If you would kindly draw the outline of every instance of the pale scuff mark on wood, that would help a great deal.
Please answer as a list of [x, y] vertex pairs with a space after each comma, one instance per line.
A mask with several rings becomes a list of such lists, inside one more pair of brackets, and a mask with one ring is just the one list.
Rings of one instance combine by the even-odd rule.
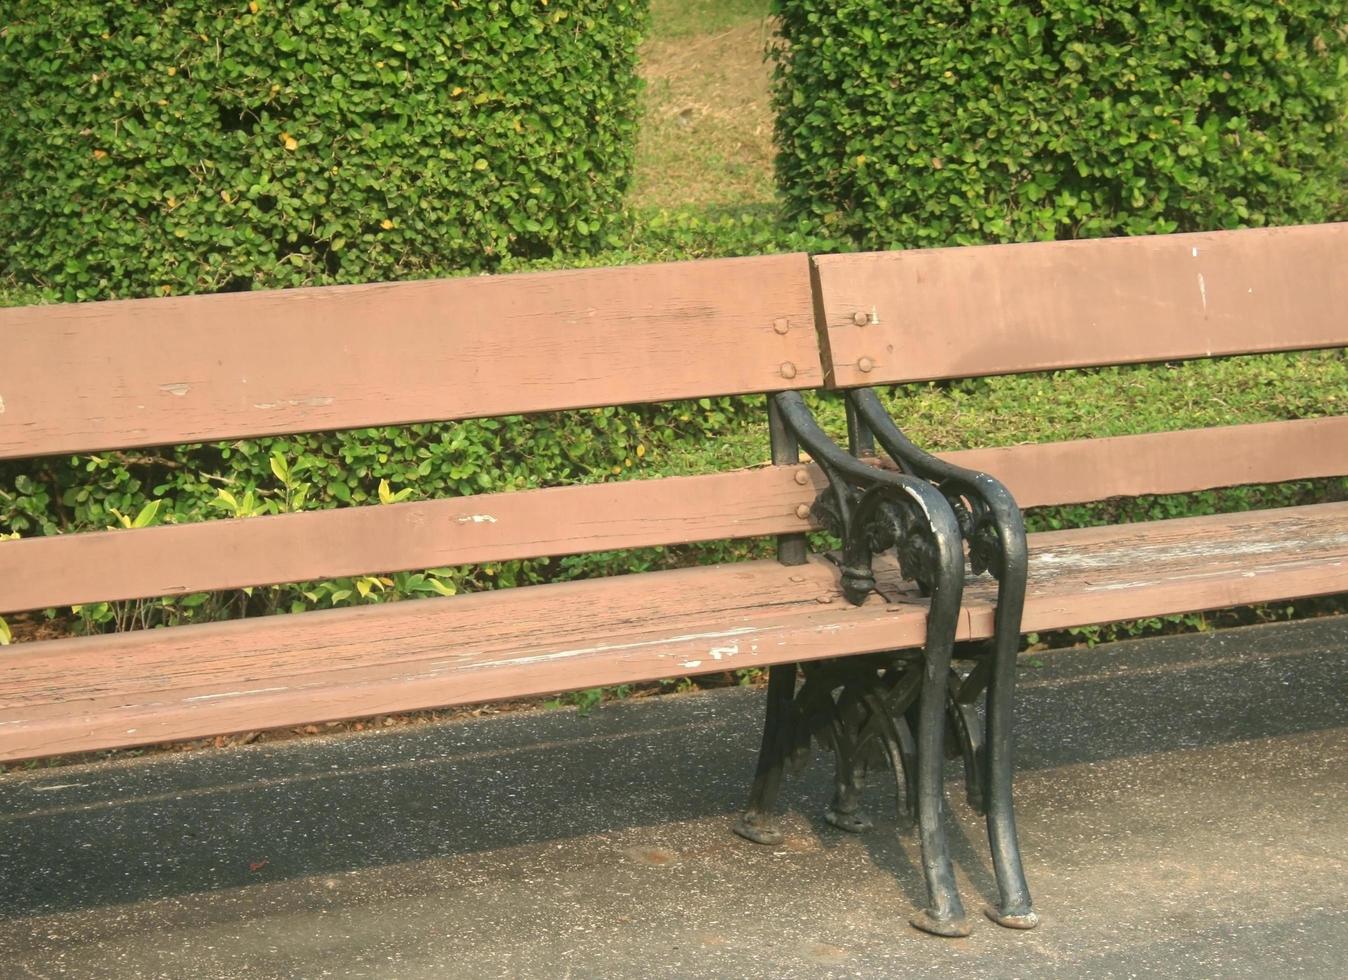
[[732, 657], [740, 653], [740, 649], [738, 643], [734, 643], [726, 646], [714, 647], [709, 650], [711, 658], [718, 661], [724, 658]]
[[190, 384], [181, 382], [177, 383], [172, 383], [162, 384], [159, 386], [161, 391], [178, 397], [182, 397], [188, 394], [191, 389]]
[[281, 692], [290, 689], [286, 686], [264, 688], [225, 692], [194, 696], [183, 699], [184, 703], [208, 701], [249, 696], [259, 694]]
[[0, 396], [0, 414], [4, 414], [5, 410], [5, 403], [3, 397], [4, 396]]
[[501, 667], [507, 667], [565, 659], [602, 653], [662, 646], [708, 639], [719, 639], [761, 632], [760, 627], [741, 627], [725, 631], [708, 633], [688, 634], [620, 644], [599, 645], [558, 651], [553, 653], [466, 664], [460, 670], [476, 670]]
[[709, 651], [710, 656], [714, 661], [719, 661], [724, 657], [730, 657], [736, 655], [740, 652], [738, 642], [723, 646], [712, 647]]
[[328, 396], [312, 396], [307, 398], [283, 399], [272, 402], [254, 403], [254, 409], [267, 410], [290, 407], [325, 407], [331, 405], [335, 399]]
[[474, 514], [470, 515], [465, 515], [457, 518], [457, 523], [461, 524], [465, 524], [469, 523], [478, 524], [486, 523], [493, 524], [497, 523], [497, 518], [492, 515], [486, 514]]

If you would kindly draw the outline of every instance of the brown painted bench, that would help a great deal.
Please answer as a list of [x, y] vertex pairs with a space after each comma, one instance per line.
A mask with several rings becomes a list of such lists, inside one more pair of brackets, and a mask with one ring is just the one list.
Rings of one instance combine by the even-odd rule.
[[[965, 479], [950, 471], [951, 464], [996, 475], [1024, 508], [1347, 475], [1348, 417], [1341, 416], [955, 452], [936, 460], [905, 439], [870, 386], [1124, 364], [1348, 346], [1348, 224], [1327, 225], [1140, 238], [825, 256], [813, 260], [828, 385], [847, 390], [851, 447], [858, 456], [873, 456], [877, 442], [900, 470], [931, 479], [948, 489], [974, 546], [987, 507], [960, 507]], [[1017, 634], [1348, 592], [1348, 500], [1310, 505], [1031, 534], [1028, 538], [1028, 579], [1003, 567], [998, 582], [972, 578], [965, 588], [960, 638], [992, 641], [969, 674], [951, 674], [951, 727], [963, 746], [972, 802], [986, 811], [1005, 913], [1022, 897], [1011, 798], [1011, 707]], [[968, 721], [969, 702], [986, 684], [991, 686], [986, 731]], [[896, 601], [908, 586], [879, 572], [877, 590]]]
[[[894, 772], [918, 821], [931, 903], [914, 924], [945, 935], [968, 932], [945, 846], [940, 811], [942, 741], [948, 723], [964, 753], [970, 801], [986, 812], [1000, 895], [993, 919], [1023, 929], [1037, 923], [1020, 867], [1011, 798], [1011, 731], [1015, 657], [1020, 633], [1348, 590], [1348, 503], [1026, 535], [1016, 505], [1039, 506], [1348, 474], [1348, 419], [1338, 417], [926, 456], [883, 413], [871, 385], [1348, 344], [1348, 235], [1342, 225], [1155, 238], [818, 257], [793, 256], [579, 272], [0, 311], [0, 349], [6, 352], [0, 458], [754, 392], [770, 395], [773, 466], [743, 471], [0, 543], [0, 612], [357, 574], [765, 535], [779, 536], [779, 560], [685, 569], [343, 610], [25, 645], [5, 654], [0, 692], [0, 761], [21, 759], [753, 666], [773, 668], [759, 769], [739, 832], [752, 840], [777, 840], [770, 814], [784, 768], [818, 740], [835, 751], [838, 774], [830, 821], [851, 831], [869, 823], [856, 809], [859, 777], [878, 754]], [[847, 391], [853, 452], [866, 457], [878, 441], [903, 475], [849, 457], [818, 430], [796, 391], [826, 385]], [[992, 641], [966, 672], [950, 672], [951, 639]], [[807, 555], [802, 534], [827, 525], [844, 539], [838, 554]], [[962, 581], [961, 535], [974, 568], [994, 573]], [[974, 706], [988, 690], [986, 722]]]
[[[803, 433], [816, 459], [831, 459], [837, 492], [896, 521], [930, 599], [857, 595], [858, 607], [839, 600], [839, 569], [801, 547], [823, 474], [794, 460], [781, 416], [773, 415], [773, 466], [709, 475], [597, 484], [167, 526], [20, 539], [0, 542], [0, 612], [536, 557], [781, 534], [783, 559], [680, 569], [345, 609], [19, 644], [0, 659], [0, 762], [711, 672], [911, 648], [900, 665], [850, 667], [851, 687], [882, 690], [897, 709], [912, 706], [914, 725], [897, 722], [915, 749], [894, 765], [912, 784], [932, 905], [916, 921], [935, 932], [967, 932], [946, 849], [940, 811], [945, 678], [958, 619], [963, 559], [954, 514], [930, 483], [862, 465], [813, 430]], [[818, 387], [823, 381], [806, 255], [671, 265], [0, 310], [0, 459]]]

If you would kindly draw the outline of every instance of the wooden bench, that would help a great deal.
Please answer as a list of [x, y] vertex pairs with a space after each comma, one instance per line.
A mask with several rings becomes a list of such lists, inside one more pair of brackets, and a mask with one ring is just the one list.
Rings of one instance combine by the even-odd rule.
[[[837, 658], [898, 648], [923, 648], [896, 668], [849, 660], [853, 688], [883, 690], [897, 713], [913, 706], [917, 748], [907, 756], [932, 903], [915, 921], [934, 932], [967, 933], [940, 820], [945, 680], [958, 620], [963, 561], [955, 515], [930, 483], [860, 464], [797, 417], [816, 460], [831, 461], [835, 495], [896, 521], [931, 600], [849, 593], [860, 605], [839, 601], [839, 570], [801, 545], [824, 474], [796, 462], [782, 416], [773, 415], [774, 466], [739, 472], [576, 486], [179, 525], [19, 539], [0, 543], [0, 613], [413, 569], [780, 534], [784, 561], [751, 561], [319, 612], [21, 644], [0, 658], [0, 762], [741, 668]], [[671, 265], [0, 310], [0, 460], [292, 433], [818, 387], [823, 381], [806, 255]]]
[[[838, 772], [829, 820], [850, 831], [869, 825], [857, 808], [860, 777], [879, 755], [918, 821], [930, 902], [913, 923], [946, 936], [968, 933], [946, 850], [941, 814], [941, 763], [947, 726], [964, 755], [970, 802], [986, 813], [1000, 895], [993, 919], [1023, 929], [1037, 922], [1020, 864], [1011, 793], [1014, 668], [1020, 633], [1348, 590], [1348, 503], [1026, 535], [1017, 508], [1348, 474], [1348, 417], [927, 455], [906, 439], [870, 389], [873, 385], [1111, 364], [1342, 346], [1348, 342], [1348, 232], [1336, 225], [1204, 235], [818, 257], [792, 256], [507, 277], [1, 310], [0, 459], [352, 427], [744, 393], [768, 393], [774, 466], [761, 469], [0, 543], [0, 612], [397, 570], [777, 534], [779, 560], [656, 572], [387, 605], [24, 645], [5, 654], [0, 692], [0, 761], [21, 759], [753, 666], [772, 667], [760, 764], [738, 833], [767, 844], [779, 839], [770, 816], [784, 770], [817, 740], [833, 749]], [[847, 391], [852, 457], [819, 431], [797, 392], [824, 385]], [[843, 540], [837, 554], [808, 555], [803, 533], [827, 526]], [[953, 639], [988, 642], [965, 673], [949, 668]], [[879, 443], [900, 473], [865, 459]], [[977, 573], [964, 582], [960, 538]], [[988, 691], [986, 721], [974, 705]]]
[[[968, 675], [951, 673], [951, 729], [962, 743], [973, 803], [986, 810], [1007, 925], [1021, 924], [1014, 912], [1022, 898], [1011, 796], [1011, 712], [1016, 634], [1348, 592], [1348, 501], [1031, 534], [1025, 540], [1015, 512], [991, 495], [981, 504], [964, 469], [995, 474], [1024, 508], [1348, 475], [1348, 417], [1341, 416], [955, 452], [936, 460], [913, 445], [887, 415], [872, 385], [1348, 346], [1348, 224], [1327, 225], [1155, 237], [829, 256], [813, 259], [828, 385], [847, 391], [851, 449], [864, 458], [883, 447], [895, 468], [938, 482], [955, 503], [975, 555], [981, 548], [1000, 580], [972, 579], [965, 586], [960, 639], [993, 641]], [[986, 730], [968, 721], [969, 701], [991, 683]], [[908, 586], [878, 570], [878, 591], [898, 602]], [[1018, 565], [1017, 532], [1028, 548], [1028, 580]], [[1014, 560], [987, 546], [994, 527]]]

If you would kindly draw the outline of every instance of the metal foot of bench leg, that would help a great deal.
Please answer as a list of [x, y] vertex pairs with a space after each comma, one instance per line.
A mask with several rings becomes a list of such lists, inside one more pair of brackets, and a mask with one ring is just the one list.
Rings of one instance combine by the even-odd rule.
[[987, 780], [987, 828], [1000, 897], [998, 908], [984, 910], [989, 918], [1000, 925], [1016, 929], [1033, 929], [1039, 922], [1023, 871], [1014, 814], [1012, 788], [1013, 764], [1012, 714], [1019, 629], [1018, 621], [1010, 631], [998, 630], [992, 679], [988, 689], [987, 706], [986, 776]]
[[762, 741], [758, 761], [747, 807], [734, 826], [735, 834], [756, 843], [774, 845], [783, 842], [783, 835], [773, 824], [773, 812], [779, 792], [788, 749], [789, 718], [794, 698], [797, 668], [794, 664], [771, 666]]

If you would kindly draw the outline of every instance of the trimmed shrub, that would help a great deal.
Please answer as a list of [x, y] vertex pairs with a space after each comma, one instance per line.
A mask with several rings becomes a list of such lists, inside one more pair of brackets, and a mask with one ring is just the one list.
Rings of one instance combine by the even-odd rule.
[[1093, 237], [1322, 221], [1344, 213], [1348, 47], [1343, 0], [914, 0], [775, 0], [783, 38], [775, 54], [779, 184], [792, 217], [871, 249]]
[[44, 287], [47, 297], [74, 300], [411, 278], [493, 269], [505, 258], [582, 252], [603, 244], [630, 176], [637, 117], [636, 49], [646, 17], [646, 0], [464, 0], [458, 3], [398, 4], [367, 0], [168, 0], [17, 0], [6, 5], [0, 32], [0, 280]]

